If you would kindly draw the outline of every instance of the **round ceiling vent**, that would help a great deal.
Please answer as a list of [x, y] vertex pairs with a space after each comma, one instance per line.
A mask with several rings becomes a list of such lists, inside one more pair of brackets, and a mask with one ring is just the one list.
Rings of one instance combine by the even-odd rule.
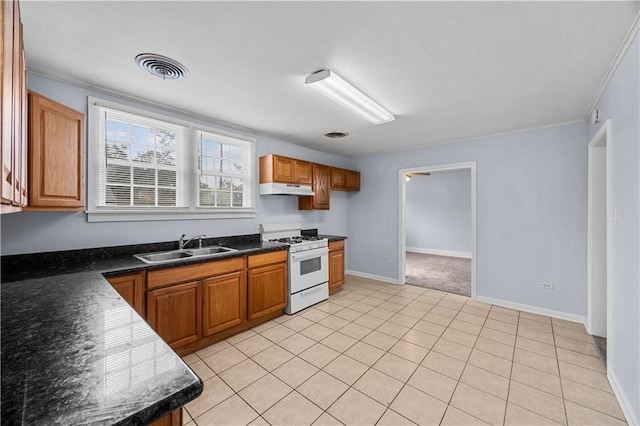
[[135, 61], [142, 69], [153, 75], [161, 78], [164, 80], [182, 80], [189, 76], [189, 72], [187, 68], [177, 61], [161, 55], [149, 53], [144, 53], [136, 56]]
[[348, 134], [347, 132], [337, 131], [331, 131], [324, 134], [324, 136], [328, 138], [335, 138], [335, 139], [339, 138], [343, 138], [349, 135]]

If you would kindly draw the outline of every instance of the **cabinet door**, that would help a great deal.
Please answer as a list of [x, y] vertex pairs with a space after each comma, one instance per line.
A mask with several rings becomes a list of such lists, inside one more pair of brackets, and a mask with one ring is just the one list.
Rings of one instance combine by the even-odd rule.
[[305, 161], [299, 160], [295, 160], [295, 177], [296, 183], [301, 184], [306, 184], [308, 185], [312, 183], [312, 163]]
[[150, 426], [182, 426], [182, 408], [179, 408], [159, 419], [150, 424]]
[[43, 207], [68, 209], [73, 208], [80, 210], [84, 209], [84, 114], [66, 107], [33, 92], [29, 92], [29, 137], [30, 143], [29, 147], [31, 151], [29, 168], [30, 180], [30, 205], [34, 207]]
[[2, 16], [2, 71], [1, 90], [2, 94], [1, 115], [2, 124], [1, 129], [1, 137], [2, 149], [1, 153], [2, 181], [2, 204], [11, 204], [13, 201], [14, 187], [13, 158], [13, 128], [14, 114], [13, 99], [14, 94], [13, 71], [14, 22], [14, 1], [3, 1], [0, 5]]
[[146, 309], [148, 322], [165, 341], [174, 349], [187, 345], [200, 339], [202, 323], [202, 299], [200, 282], [190, 282], [160, 289], [147, 291]]
[[19, 145], [21, 153], [20, 156], [20, 178], [18, 184], [20, 199], [17, 204], [22, 207], [28, 205], [28, 117], [27, 84], [27, 77], [26, 58], [24, 49], [23, 32], [23, 26], [21, 22], [20, 26], [21, 30], [20, 57], [21, 58], [20, 65], [21, 74], [20, 90], [21, 110], [20, 114], [22, 131]]
[[248, 276], [248, 318], [250, 321], [276, 311], [280, 311], [286, 307], [288, 299], [288, 284], [287, 263], [278, 263], [249, 269]]
[[329, 253], [329, 285], [330, 289], [333, 289], [339, 287], [344, 284], [345, 276], [345, 263], [344, 250], [337, 250]]
[[273, 180], [276, 182], [295, 183], [295, 160], [290, 158], [277, 156], [273, 155], [273, 175], [274, 173]]
[[298, 197], [300, 210], [323, 209], [329, 210], [330, 206], [330, 195], [329, 191], [330, 179], [330, 168], [331, 167], [317, 164], [312, 165], [313, 180], [312, 187], [315, 194], [314, 196], [302, 196]]
[[27, 100], [22, 98], [25, 93], [22, 86], [24, 82], [22, 68], [23, 63], [22, 46], [22, 26], [20, 20], [19, 7], [19, 3], [15, 1], [14, 10], [14, 22], [13, 26], [14, 34], [13, 39], [14, 43], [13, 48], [13, 165], [12, 169], [13, 175], [13, 200], [12, 204], [15, 206], [21, 206], [22, 194], [21, 190], [26, 186], [22, 184], [22, 171], [23, 165], [22, 156], [26, 153], [22, 151], [22, 147], [26, 142], [26, 133], [24, 135], [23, 122], [27, 118], [22, 116], [23, 108], [23, 104]]
[[346, 182], [345, 187], [347, 190], [354, 191], [360, 191], [360, 172], [348, 170], [346, 170], [346, 174], [345, 179]]
[[238, 271], [232, 273], [207, 279], [203, 281], [203, 295], [204, 299], [203, 318], [203, 335], [208, 336], [229, 328], [244, 323], [246, 316], [246, 288], [243, 271]]
[[330, 188], [338, 190], [344, 190], [346, 186], [346, 170], [338, 168], [331, 167], [330, 172], [331, 173], [330, 178]]
[[108, 277], [107, 280], [115, 289], [140, 315], [144, 317], [144, 278], [143, 273], [138, 273], [132, 274], [118, 276]]

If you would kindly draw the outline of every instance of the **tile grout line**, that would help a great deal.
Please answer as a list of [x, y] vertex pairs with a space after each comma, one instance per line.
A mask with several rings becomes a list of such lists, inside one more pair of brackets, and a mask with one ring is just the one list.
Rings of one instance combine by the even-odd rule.
[[557, 344], [554, 325], [553, 324], [553, 320], [551, 320], [551, 327], [554, 344], [554, 352], [556, 356], [556, 365], [557, 365], [560, 384], [560, 388], [562, 397], [562, 402], [565, 414], [565, 424], [569, 426], [568, 414], [564, 392], [564, 387], [562, 383], [562, 375], [560, 367], [560, 361], [558, 357], [557, 348]]
[[515, 362], [515, 354], [518, 336], [520, 319], [520, 311], [518, 311], [516, 325], [516, 332], [513, 349], [511, 367], [509, 381], [507, 391], [505, 408], [505, 412], [503, 418], [503, 425], [506, 424], [506, 417], [509, 404], [509, 399], [513, 374], [513, 366]]
[[[474, 344], [469, 352], [469, 355], [466, 357], [465, 364], [457, 380], [448, 402], [444, 413], [439, 423], [441, 424], [444, 419], [446, 413], [451, 405], [451, 402], [460, 383], [461, 383], [462, 377], [468, 365], [468, 362], [480, 336], [480, 334], [478, 334], [475, 339]], [[481, 329], [484, 328], [490, 312], [491, 308], [490, 307], [484, 320]], [[475, 418], [479, 418], [478, 417], [461, 409], [457, 407], [453, 406], [455, 408]], [[462, 383], [468, 386], [472, 387], [480, 391], [483, 390], [478, 389], [473, 386]], [[480, 420], [484, 422], [483, 418], [478, 420]], [[505, 411], [506, 409], [506, 402], [505, 404]], [[449, 340], [446, 337], [445, 340]], [[475, 367], [478, 368], [480, 367]]]
[[[394, 343], [388, 348], [384, 350], [382, 354], [372, 365], [367, 367], [361, 375], [360, 374], [353, 384], [347, 385], [347, 389], [325, 410], [321, 408], [322, 412], [331, 415], [328, 411], [341, 397], [353, 387], [354, 391], [361, 392], [353, 386], [366, 374], [370, 371], [373, 367], [380, 359], [388, 354], [391, 354], [395, 356], [399, 356], [390, 352], [399, 342], [403, 342], [415, 345], [428, 350], [426, 353], [418, 363], [416, 368], [406, 380], [402, 384], [402, 386], [396, 395], [391, 401], [388, 405], [382, 403], [384, 410], [381, 416], [377, 421], [378, 422], [384, 417], [385, 413], [390, 410], [400, 416], [405, 417], [400, 414], [395, 412], [396, 411], [390, 408], [393, 403], [397, 397], [407, 385], [413, 387], [407, 383], [415, 374], [417, 370], [422, 364], [430, 352], [435, 352], [441, 355], [449, 357], [449, 355], [443, 354], [432, 348], [441, 340], [441, 339], [448, 342], [453, 342], [446, 337], [443, 337], [443, 334], [448, 330], [455, 330], [455, 331], [475, 336], [473, 347], [472, 345], [471, 350], [467, 356], [465, 362], [464, 367], [457, 381], [448, 403], [443, 414], [441, 421], [443, 420], [447, 410], [458, 386], [461, 381], [462, 376], [469, 366], [468, 361], [470, 357], [472, 352], [477, 349], [477, 350], [490, 355], [496, 356], [503, 359], [505, 359], [501, 357], [493, 354], [489, 352], [482, 351], [482, 349], [476, 347], [482, 331], [485, 328], [494, 330], [500, 332], [504, 333], [504, 331], [500, 329], [495, 329], [487, 326], [487, 322], [492, 311], [494, 307], [493, 305], [489, 305], [490, 307], [485, 316], [483, 321], [481, 325], [471, 321], [467, 321], [464, 319], [458, 317], [460, 313], [464, 313], [470, 315], [474, 315], [480, 317], [479, 315], [475, 315], [475, 312], [467, 312], [462, 310], [466, 307], [464, 306], [472, 306], [467, 303], [472, 299], [468, 299], [457, 309], [451, 308], [451, 305], [447, 306], [447, 304], [442, 302], [450, 302], [455, 304], [456, 303], [446, 299], [447, 295], [445, 294], [441, 297], [438, 298], [439, 294], [433, 294], [429, 292], [429, 288], [417, 294], [410, 294], [411, 297], [405, 297], [409, 294], [400, 294], [405, 292], [404, 291], [400, 291], [392, 293], [383, 292], [382, 289], [376, 290], [366, 290], [367, 286], [363, 286], [362, 292], [356, 290], [346, 294], [354, 294], [356, 298], [346, 298], [345, 295], [340, 298], [345, 297], [344, 302], [349, 302], [346, 306], [341, 304], [334, 304], [341, 308], [333, 312], [327, 312], [323, 310], [318, 307], [313, 308], [324, 314], [323, 318], [318, 320], [311, 320], [301, 315], [301, 317], [311, 322], [311, 324], [297, 331], [282, 324], [290, 320], [286, 320], [281, 322], [275, 321], [277, 323], [272, 326], [282, 325], [293, 332], [292, 336], [296, 334], [299, 334], [304, 337], [313, 341], [312, 345], [302, 351], [298, 354], [294, 354], [285, 348], [280, 346], [280, 342], [286, 339], [282, 339], [278, 342], [273, 341], [265, 336], [262, 336], [261, 332], [255, 332], [250, 336], [244, 339], [234, 343], [227, 342], [230, 346], [236, 348], [234, 349], [239, 350], [235, 345], [258, 335], [268, 340], [271, 344], [269, 347], [265, 348], [258, 352], [248, 357], [244, 352], [240, 351], [243, 355], [247, 356], [247, 359], [251, 359], [254, 363], [253, 357], [266, 350], [274, 346], [277, 346], [291, 354], [292, 354], [292, 359], [299, 358], [303, 361], [308, 363], [305, 359], [299, 356], [312, 346], [319, 344], [332, 350], [336, 350], [325, 344], [321, 341], [332, 335], [339, 333], [355, 340], [355, 343], [343, 351], [341, 352], [335, 351], [339, 353], [333, 360], [326, 364], [322, 368], [318, 368], [315, 364], [310, 363], [308, 364], [312, 365], [319, 370], [317, 371], [304, 381], [287, 393], [281, 398], [263, 412], [266, 412], [283, 399], [295, 391], [300, 395], [315, 405], [315, 403], [300, 393], [297, 389], [313, 377], [317, 375], [320, 370], [324, 372], [324, 368], [332, 362], [341, 355], [344, 355], [349, 358], [353, 360], [358, 361], [358, 360], [345, 353], [358, 343], [362, 341], [365, 345], [370, 343], [364, 342], [364, 339], [371, 335], [375, 331], [389, 337], [396, 338], [396, 339]], [[408, 340], [402, 340], [410, 331], [419, 331], [434, 338], [435, 338], [435, 342], [428, 348], [425, 347], [419, 344], [418, 345]], [[560, 373], [560, 360], [558, 356], [558, 349], [556, 335], [556, 330], [555, 330], [553, 321], [551, 318], [551, 328], [553, 341], [554, 351], [556, 358], [556, 367], [558, 368], [558, 372], [559, 378], [561, 382], [561, 391], [563, 402], [563, 406], [565, 410], [565, 420], [568, 424], [568, 413], [566, 407], [566, 400], [564, 396], [564, 387], [562, 383], [562, 376]], [[447, 318], [448, 322], [446, 326], [431, 321], [425, 318], [429, 313], [436, 315], [441, 315], [437, 312], [433, 312], [433, 309], [437, 307], [453, 311], [455, 311], [455, 315], [451, 318], [445, 317], [443, 318]], [[331, 330], [331, 333], [319, 340], [314, 339], [316, 338], [311, 338], [301, 333], [308, 328], [317, 324], [320, 325], [327, 328], [327, 329]], [[363, 327], [367, 329], [367, 333], [357, 339], [352, 336], [340, 332], [341, 329], [347, 326], [354, 323], [360, 327]], [[432, 324], [436, 325], [440, 327], [444, 327], [443, 331], [437, 336], [435, 336], [432, 334], [421, 331], [414, 328], [422, 321], [425, 321]], [[457, 320], [458, 320], [468, 324], [475, 325], [479, 325], [480, 327], [478, 334], [470, 333], [469, 332], [452, 327], [452, 323]], [[322, 321], [334, 315], [343, 320], [347, 322], [344, 325], [337, 329], [332, 328], [320, 323]], [[386, 324], [392, 324], [396, 326], [403, 327], [407, 328], [397, 338], [396, 335], [390, 334], [386, 334], [389, 332], [380, 331], [379, 328]], [[376, 325], [375, 328], [370, 328], [371, 325], [363, 326], [356, 322], [357, 320], [366, 315], [368, 315], [377, 320], [381, 320], [382, 322]], [[209, 366], [204, 360], [209, 357], [225, 349], [222, 349], [211, 354], [206, 357], [202, 357], [194, 351], [196, 357], [194, 362], [203, 361], [208, 368], [213, 371], [214, 377], [218, 376], [223, 383], [228, 386], [227, 382], [214, 371]], [[351, 320], [348, 320], [335, 314], [349, 308], [351, 311], [359, 313], [359, 315]], [[524, 336], [520, 336], [520, 316], [521, 312], [517, 310], [518, 314], [518, 321], [516, 325], [516, 335], [515, 333], [516, 340], [513, 346], [512, 355], [515, 359], [515, 352], [517, 348], [517, 342], [518, 336], [522, 337]], [[507, 391], [506, 404], [509, 404], [508, 399], [510, 394], [511, 382], [514, 381], [521, 383], [519, 380], [512, 379], [514, 366], [515, 361], [512, 358], [511, 365], [509, 381], [509, 385]], [[402, 325], [389, 320], [397, 315], [401, 315], [413, 321], [411, 326], [407, 327], [407, 322], [402, 322], [406, 318], [398, 317]], [[371, 314], [372, 310], [381, 309], [392, 315], [385, 319], [380, 317], [375, 314]], [[350, 308], [350, 306], [355, 303], [368, 305], [368, 309], [364, 312], [360, 312], [359, 310]], [[407, 315], [407, 313], [401, 311], [406, 309], [412, 309], [425, 312], [419, 317], [412, 315]], [[409, 306], [416, 302], [423, 303], [431, 305], [429, 309], [422, 311], [424, 308], [420, 305], [416, 305], [420, 307]], [[578, 343], [586, 343], [582, 341], [571, 336], [563, 336], [563, 338], [569, 339]], [[382, 305], [387, 302], [394, 303], [397, 305], [401, 305], [399, 309], [395, 306], [388, 306], [384, 307], [379, 305]], [[578, 354], [586, 356], [590, 356], [589, 354], [585, 354], [581, 352], [570, 349], [562, 348], [568, 351]], [[588, 384], [576, 382], [578, 384], [597, 390], [604, 391]], [[404, 303], [397, 303], [397, 299], [396, 301], [389, 300], [394, 298], [399, 297], [407, 300], [403, 300]], [[237, 392], [232, 389], [234, 395], [238, 395], [242, 401], [243, 401], [253, 409], [253, 407], [244, 400]], [[220, 402], [213, 407], [201, 414], [201, 416], [205, 413], [209, 411], [230, 398], [231, 396]], [[252, 382], [246, 386], [242, 389], [240, 391], [250, 386], [257, 381], [266, 376], [264, 375]], [[536, 387], [532, 388], [536, 390], [552, 396], [556, 396]], [[527, 351], [537, 356], [542, 356], [546, 358], [551, 358], [543, 354], [539, 354], [535, 352]], [[564, 324], [558, 324], [559, 327], [563, 327], [564, 329], [578, 331], [570, 327], [564, 327]], [[270, 371], [260, 365], [260, 367], [265, 370], [267, 375], [272, 373], [276, 369]], [[430, 301], [417, 300], [422, 296], [426, 296], [424, 295], [428, 295], [427, 299]], [[373, 305], [369, 303], [374, 299], [377, 299], [381, 302]], [[588, 367], [583, 367], [601, 375], [602, 373], [596, 370], [592, 369]], [[483, 337], [489, 340], [503, 344], [503, 343], [492, 338]], [[388, 375], [384, 372], [375, 369], [379, 373], [389, 377], [396, 378]], [[497, 321], [508, 323], [510, 321], [503, 321], [499, 318], [491, 318]], [[415, 362], [411, 360], [400, 356], [400, 358], [409, 362]], [[373, 296], [374, 294], [380, 296], [384, 295], [385, 299], [381, 299], [378, 297]], [[262, 414], [258, 413], [258, 418], [262, 418], [265, 422], [267, 420], [262, 417]], [[233, 367], [238, 364], [236, 364], [220, 372], [222, 373]], [[544, 370], [540, 370], [537, 368], [528, 366], [524, 364], [526, 366], [533, 369], [547, 372]], [[380, 404], [380, 402], [366, 394], [365, 395]], [[506, 409], [503, 418], [503, 424], [506, 420]], [[605, 415], [609, 416], [609, 414], [601, 412], [600, 410], [596, 410], [596, 411]], [[580, 366], [578, 363], [568, 362], [570, 364]], [[364, 303], [363, 300], [368, 298], [373, 298]], [[495, 374], [491, 371], [478, 367], [483, 370]], [[541, 343], [534, 339], [533, 339], [532, 342]], [[538, 331], [534, 326], [532, 331]], [[477, 389], [480, 391], [486, 393], [483, 389]], [[524, 386], [530, 386], [525, 383], [522, 383]], [[438, 301], [434, 304], [431, 303], [436, 300]], [[529, 411], [529, 409], [523, 407], [523, 409]], [[282, 380], [276, 376], [274, 375], [278, 380]], [[192, 418], [192, 421], [196, 422], [194, 418]], [[267, 329], [260, 331], [269, 331]], [[435, 373], [443, 374], [437, 371]], [[582, 404], [578, 403], [576, 404], [583, 406]], [[378, 347], [374, 345], [378, 349], [382, 349]], [[324, 414], [320, 414], [319, 418]], [[432, 370], [429, 367], [429, 370], [433, 371], [435, 370]], [[522, 365], [521, 362], [517, 364]], [[327, 303], [331, 303], [329, 300]], [[427, 395], [433, 396], [431, 395], [427, 393]], [[317, 419], [313, 420], [317, 422]], [[291, 361], [289, 360], [284, 363]], [[446, 310], [442, 312], [447, 312]], [[488, 395], [493, 395], [492, 393]], [[253, 410], [256, 412], [258, 410]], [[470, 414], [465, 412], [465, 414]], [[526, 338], [530, 340], [532, 339]], [[244, 362], [244, 360], [240, 362]], [[423, 392], [419, 390], [419, 388], [418, 391]], [[213, 377], [209, 378], [212, 379]]]

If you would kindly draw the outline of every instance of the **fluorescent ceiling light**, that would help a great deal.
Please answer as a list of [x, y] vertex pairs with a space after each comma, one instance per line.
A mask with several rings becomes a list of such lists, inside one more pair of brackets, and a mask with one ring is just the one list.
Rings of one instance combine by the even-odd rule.
[[367, 121], [375, 125], [386, 123], [394, 120], [396, 118], [392, 114], [330, 70], [321, 70], [306, 77], [305, 82], [318, 91], [330, 99], [344, 107], [358, 114]]

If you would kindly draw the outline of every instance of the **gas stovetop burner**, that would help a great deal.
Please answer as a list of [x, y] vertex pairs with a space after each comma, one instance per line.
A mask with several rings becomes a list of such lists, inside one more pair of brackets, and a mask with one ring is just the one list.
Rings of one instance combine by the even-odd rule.
[[268, 240], [272, 242], [277, 242], [287, 244], [298, 244], [302, 243], [306, 241], [319, 241], [323, 240], [322, 238], [315, 236], [291, 236], [293, 237], [288, 237], [273, 239]]
[[268, 241], [274, 242], [278, 242], [286, 244], [296, 244], [301, 243], [304, 241], [300, 238], [296, 237], [286, 237], [284, 238], [271, 239]]

